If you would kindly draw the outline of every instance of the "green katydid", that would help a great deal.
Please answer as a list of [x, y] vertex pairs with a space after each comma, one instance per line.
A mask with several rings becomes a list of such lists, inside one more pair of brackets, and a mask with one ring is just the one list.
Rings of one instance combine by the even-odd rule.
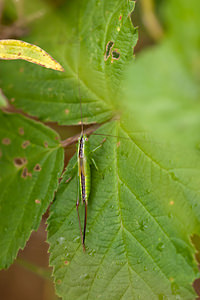
[[[78, 86], [80, 103], [81, 121], [81, 133], [78, 139], [77, 148], [77, 159], [75, 164], [72, 169], [77, 168], [77, 179], [78, 191], [77, 196], [76, 207], [78, 218], [79, 227], [82, 245], [83, 247], [83, 251], [85, 251], [86, 226], [87, 224], [87, 215], [88, 201], [90, 196], [91, 186], [91, 164], [93, 164], [97, 171], [99, 171], [96, 163], [93, 157], [93, 153], [97, 150], [102, 147], [106, 140], [105, 136], [123, 139], [130, 140], [130, 138], [98, 133], [93, 133], [93, 135], [100, 135], [104, 136], [104, 138], [99, 145], [95, 148], [91, 150], [90, 147], [90, 143], [87, 136], [84, 132], [83, 124], [82, 107], [81, 93], [80, 89], [80, 85]], [[84, 222], [83, 233], [82, 230], [81, 221], [79, 213], [80, 198], [82, 203], [85, 207], [85, 211]], [[71, 176], [67, 181], [71, 180]]]
[[[85, 250], [85, 240], [87, 220], [87, 213], [88, 201], [90, 193], [91, 183], [91, 173], [90, 166], [91, 162], [92, 162], [97, 170], [98, 170], [97, 166], [93, 157], [92, 158], [92, 153], [94, 152], [102, 146], [105, 141], [105, 139], [103, 140], [101, 144], [91, 151], [88, 138], [86, 134], [84, 134], [83, 124], [82, 111], [82, 105], [81, 98], [80, 85], [78, 86], [80, 103], [81, 119], [81, 134], [78, 140], [77, 149], [77, 161], [74, 167], [78, 166], [78, 174], [77, 172], [78, 180], [78, 192], [76, 204], [79, 226], [81, 238], [83, 249], [84, 252]], [[84, 228], [82, 234], [82, 229], [80, 217], [79, 212], [79, 197], [81, 197], [81, 201], [85, 206]]]

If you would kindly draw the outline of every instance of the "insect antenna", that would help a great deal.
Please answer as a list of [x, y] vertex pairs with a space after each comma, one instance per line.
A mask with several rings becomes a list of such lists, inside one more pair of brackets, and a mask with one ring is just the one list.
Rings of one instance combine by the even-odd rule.
[[92, 135], [106, 136], [110, 137], [119, 138], [123, 139], [130, 140], [130, 138], [118, 136], [106, 134], [98, 134], [100, 133], [96, 134], [98, 133], [93, 133]]
[[82, 100], [81, 95], [80, 84], [79, 69], [77, 71], [78, 87], [78, 90], [80, 102], [80, 106], [81, 118], [81, 133], [83, 136], [83, 130], [84, 132], [83, 125], [83, 120], [82, 105]]

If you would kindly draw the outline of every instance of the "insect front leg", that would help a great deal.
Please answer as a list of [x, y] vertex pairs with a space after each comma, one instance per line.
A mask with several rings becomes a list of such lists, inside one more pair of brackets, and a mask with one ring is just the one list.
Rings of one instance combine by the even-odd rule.
[[100, 145], [95, 148], [92, 150], [91, 149], [91, 153], [93, 153], [97, 151], [97, 150], [101, 148], [106, 140], [106, 138], [104, 138], [100, 144]]
[[[106, 138], [104, 138], [102, 142], [101, 142], [99, 146], [98, 146], [92, 150], [91, 151], [91, 161], [93, 164], [98, 173], [100, 173], [99, 169], [94, 158], [92, 157], [93, 153], [94, 153], [103, 146], [103, 145], [106, 140]], [[103, 174], [101, 174], [102, 176], [103, 178]]]
[[98, 173], [99, 171], [99, 169], [96, 163], [96, 162], [93, 157], [91, 157], [91, 161], [96, 169], [97, 171]]

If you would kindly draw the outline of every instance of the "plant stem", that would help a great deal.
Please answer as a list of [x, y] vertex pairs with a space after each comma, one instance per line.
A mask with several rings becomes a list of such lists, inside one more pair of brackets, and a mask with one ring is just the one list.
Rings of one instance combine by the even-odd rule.
[[155, 9], [154, 0], [141, 0], [142, 16], [143, 22], [149, 33], [152, 38], [156, 41], [158, 41], [163, 37], [164, 33], [160, 24], [157, 18], [155, 13]]
[[[78, 134], [75, 135], [75, 136], [67, 138], [66, 140], [61, 141], [61, 143], [62, 147], [66, 147], [78, 141], [79, 137], [80, 137], [80, 133]], [[91, 134], [101, 126], [98, 124], [96, 124], [90, 127], [85, 130], [84, 129], [84, 134], [89, 135]]]

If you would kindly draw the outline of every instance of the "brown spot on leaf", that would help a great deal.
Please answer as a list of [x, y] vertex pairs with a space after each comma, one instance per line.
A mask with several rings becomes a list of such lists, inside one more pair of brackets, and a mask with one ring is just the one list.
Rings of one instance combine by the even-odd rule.
[[62, 281], [59, 279], [57, 281], [58, 286], [59, 285], [60, 285]]
[[25, 149], [26, 148], [30, 145], [30, 141], [26, 140], [28, 141], [24, 141], [22, 144], [22, 148]]
[[44, 143], [45, 148], [48, 148], [48, 142], [46, 140]]
[[27, 163], [27, 159], [22, 157], [23, 158], [19, 157], [16, 157], [18, 158], [14, 158], [14, 164], [16, 167], [20, 167], [26, 164]]
[[119, 16], [119, 21], [123, 20], [122, 19], [122, 15]]
[[65, 114], [69, 115], [67, 114], [69, 114], [69, 109], [65, 109]]
[[22, 73], [24, 72], [24, 68], [23, 67], [19, 69], [19, 72]]
[[22, 128], [18, 128], [20, 129], [18, 130], [20, 135], [24, 135], [24, 128], [20, 127]]
[[21, 52], [20, 53], [19, 51], [18, 56], [21, 56]]
[[10, 101], [13, 102], [15, 101], [15, 98], [11, 98]]
[[37, 204], [41, 204], [41, 201], [38, 199], [36, 199], [35, 202]]
[[58, 136], [55, 136], [55, 140], [58, 140], [59, 139]]
[[37, 172], [41, 171], [41, 167], [40, 164], [36, 164], [34, 168], [34, 171], [38, 171]]
[[119, 147], [121, 142], [120, 141], [117, 143], [117, 147]]
[[2, 144], [7, 145], [11, 144], [11, 142], [10, 138], [5, 138], [3, 139], [2, 140]]
[[22, 178], [26, 178], [28, 175], [28, 170], [25, 166], [25, 168], [23, 168], [21, 176]]
[[28, 172], [28, 170], [25, 166], [22, 171], [21, 177], [24, 178], [29, 177], [27, 176], [32, 177], [32, 174]]
[[117, 49], [116, 48], [113, 52], [112, 50], [112, 59], [115, 60], [119, 60], [120, 58], [120, 51], [119, 53]]
[[106, 46], [106, 51], [104, 56], [104, 60], [107, 61], [108, 57], [109, 58], [112, 47], [113, 49], [114, 43], [113, 41], [109, 41]]
[[66, 260], [65, 262], [64, 260], [64, 264], [67, 265], [69, 264], [69, 261]]

